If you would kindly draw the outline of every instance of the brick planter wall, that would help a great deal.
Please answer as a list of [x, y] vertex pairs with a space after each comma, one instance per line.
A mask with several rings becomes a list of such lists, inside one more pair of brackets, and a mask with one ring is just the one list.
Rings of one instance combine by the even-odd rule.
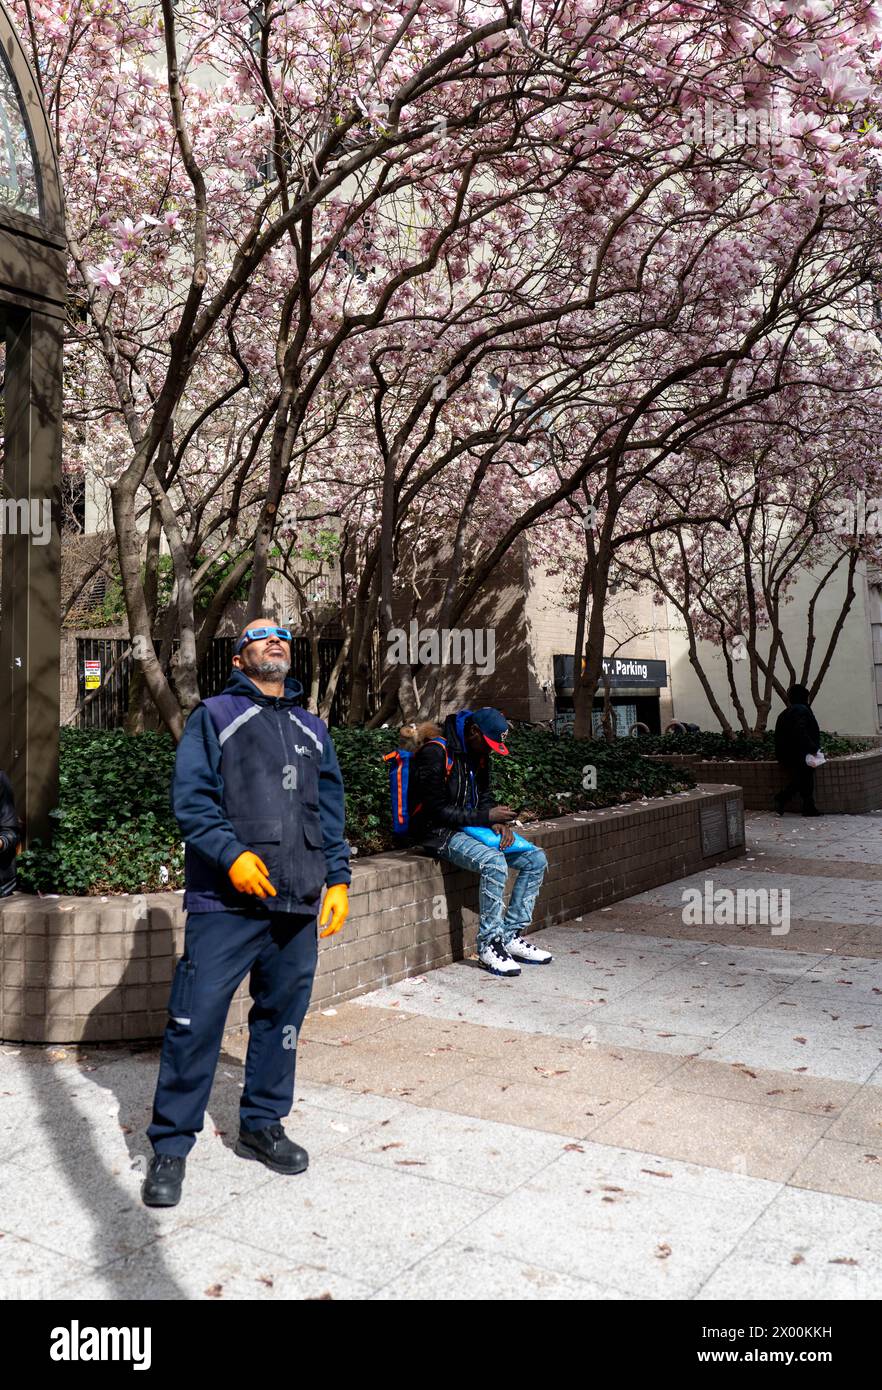
[[[98, 898], [37, 898], [17, 893], [0, 905], [0, 1040], [34, 1042], [111, 1041], [158, 1038], [164, 1029], [171, 973], [183, 947], [184, 915], [180, 893]], [[537, 928], [565, 920], [744, 853], [743, 803], [740, 788], [716, 786], [603, 811], [586, 812], [529, 827], [528, 837], [546, 851], [550, 866], [534, 916]], [[354, 861], [350, 917], [341, 935], [322, 941], [312, 1006], [325, 1006], [456, 960], [473, 949], [477, 925], [477, 877], [417, 854], [391, 853]], [[245, 1026], [250, 1003], [245, 982], [231, 1003], [228, 1028]]]
[[[882, 808], [882, 751], [868, 751], [832, 759], [815, 772], [815, 799], [820, 810], [829, 813], [859, 814]], [[650, 755], [673, 765], [687, 765], [701, 784], [727, 783], [740, 786], [743, 790], [745, 810], [771, 811], [774, 795], [785, 786], [785, 775], [777, 763], [769, 761], [704, 761], [696, 755], [672, 755]], [[799, 810], [798, 798], [792, 802], [789, 809]]]

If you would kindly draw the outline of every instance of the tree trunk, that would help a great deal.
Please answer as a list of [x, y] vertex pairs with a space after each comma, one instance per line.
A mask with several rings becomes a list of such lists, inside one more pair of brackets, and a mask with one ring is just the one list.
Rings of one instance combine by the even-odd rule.
[[593, 737], [592, 713], [595, 694], [602, 674], [603, 651], [605, 639], [604, 611], [608, 582], [608, 561], [604, 564], [602, 548], [593, 574], [592, 597], [585, 653], [586, 666], [584, 672], [574, 672], [574, 737], [585, 739]]
[[[152, 502], [147, 534], [144, 587], [145, 599], [151, 622], [151, 632], [155, 623], [158, 602], [158, 565], [161, 534], [161, 518], [158, 506]], [[140, 660], [134, 659], [129, 686], [128, 705], [125, 727], [126, 733], [135, 734], [144, 732], [147, 705], [150, 701], [149, 691], [143, 677]]]

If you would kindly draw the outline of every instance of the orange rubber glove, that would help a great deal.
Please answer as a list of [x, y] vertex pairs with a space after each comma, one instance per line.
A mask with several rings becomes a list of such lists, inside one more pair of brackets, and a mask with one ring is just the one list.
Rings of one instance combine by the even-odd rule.
[[229, 877], [234, 887], [240, 892], [264, 898], [268, 896], [276, 896], [276, 890], [270, 882], [266, 865], [259, 856], [250, 851], [246, 851], [237, 858], [228, 871]]
[[[319, 925], [327, 928], [319, 933], [321, 937], [327, 937], [337, 933], [343, 926], [348, 916], [349, 908], [348, 887], [344, 884], [337, 884], [328, 888], [323, 903]], [[330, 925], [326, 925], [330, 920]]]

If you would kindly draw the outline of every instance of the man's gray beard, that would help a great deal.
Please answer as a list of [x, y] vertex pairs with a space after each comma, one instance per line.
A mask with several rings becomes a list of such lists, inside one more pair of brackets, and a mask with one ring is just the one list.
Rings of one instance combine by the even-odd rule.
[[283, 680], [290, 670], [290, 662], [281, 657], [273, 659], [268, 658], [259, 662], [249, 663], [243, 659], [243, 668], [247, 676], [267, 681]]

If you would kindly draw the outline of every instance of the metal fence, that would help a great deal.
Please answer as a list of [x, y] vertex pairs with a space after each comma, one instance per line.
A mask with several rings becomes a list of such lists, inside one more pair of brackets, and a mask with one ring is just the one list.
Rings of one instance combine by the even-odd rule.
[[[135, 661], [131, 655], [124, 655], [131, 643], [125, 638], [78, 638], [76, 642], [77, 684], [77, 705], [83, 705], [76, 718], [76, 727], [109, 729], [124, 726], [128, 710], [130, 685]], [[199, 690], [203, 698], [221, 693], [232, 671], [233, 637], [214, 638], [210, 648], [198, 669]], [[295, 637], [291, 645], [291, 675], [301, 683], [308, 694], [312, 678], [312, 649], [308, 639]], [[322, 638], [318, 645], [320, 697], [325, 692], [336, 659], [342, 644], [340, 639]], [[341, 724], [346, 717], [349, 695], [345, 670], [339, 682], [330, 713], [330, 724]], [[87, 663], [91, 663], [91, 676], [102, 681], [97, 690], [87, 689]], [[156, 643], [157, 654], [161, 657], [161, 643]], [[83, 703], [91, 695], [88, 705]]]

